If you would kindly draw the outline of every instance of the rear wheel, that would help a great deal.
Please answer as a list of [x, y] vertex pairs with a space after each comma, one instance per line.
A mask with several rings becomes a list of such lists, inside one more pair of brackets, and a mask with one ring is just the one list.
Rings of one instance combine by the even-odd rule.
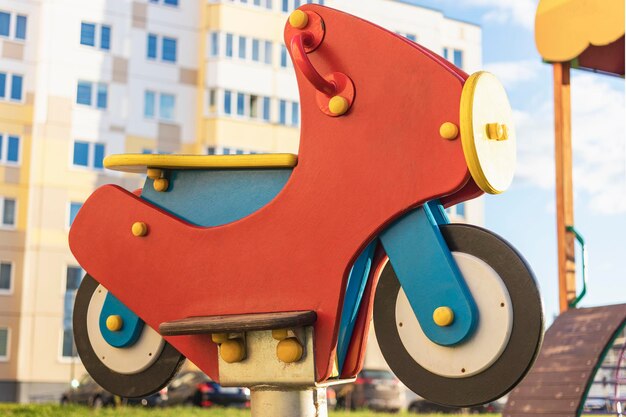
[[104, 340], [99, 327], [99, 316], [108, 291], [89, 275], [85, 275], [76, 294], [73, 317], [74, 337], [78, 353], [87, 371], [100, 386], [113, 394], [129, 398], [135, 398], [147, 396], [160, 390], [174, 377], [185, 359], [175, 348], [163, 340], [157, 332], [146, 325], [138, 339], [133, 345], [123, 348], [113, 347]]
[[543, 337], [543, 316], [541, 302], [533, 274], [521, 256], [503, 239], [483, 229], [468, 225], [453, 224], [441, 226], [441, 231], [477, 305], [479, 316], [477, 328], [469, 339], [456, 346], [448, 347], [437, 345], [425, 336], [390, 263], [383, 270], [376, 291], [374, 306], [374, 325], [378, 342], [384, 357], [394, 373], [410, 389], [427, 400], [449, 407], [468, 407], [489, 402], [500, 397], [513, 388], [526, 374], [534, 362]]

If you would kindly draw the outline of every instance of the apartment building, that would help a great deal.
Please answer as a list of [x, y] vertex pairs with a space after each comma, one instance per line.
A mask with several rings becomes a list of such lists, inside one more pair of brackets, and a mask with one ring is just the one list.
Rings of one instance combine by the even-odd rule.
[[[142, 183], [142, 178], [103, 170], [103, 156], [118, 153], [170, 153], [225, 154], [272, 152], [297, 152], [300, 120], [299, 98], [293, 68], [281, 36], [288, 14], [303, 2], [296, 0], [0, 0], [0, 401], [41, 401], [58, 399], [59, 393], [84, 373], [72, 342], [71, 318], [74, 295], [84, 273], [68, 249], [67, 235], [74, 217], [91, 192], [102, 184], [115, 183], [132, 190]], [[451, 60], [469, 72], [479, 69], [481, 60], [481, 32], [478, 26], [444, 17], [441, 12], [416, 6], [413, 2], [390, 0], [317, 0], [324, 4], [364, 17], [420, 43]], [[452, 219], [482, 223], [482, 202], [477, 201], [451, 208]]]

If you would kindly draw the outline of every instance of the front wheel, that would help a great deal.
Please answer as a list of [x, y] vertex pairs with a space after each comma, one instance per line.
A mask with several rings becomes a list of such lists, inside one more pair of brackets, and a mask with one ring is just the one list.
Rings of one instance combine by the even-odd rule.
[[486, 230], [470, 225], [452, 224], [441, 226], [441, 232], [466, 282], [478, 309], [478, 324], [473, 334], [466, 341], [451, 347], [441, 346], [431, 341], [425, 336], [390, 263], [385, 266], [377, 286], [374, 304], [374, 328], [382, 353], [391, 369], [406, 386], [427, 400], [451, 407], [468, 407], [493, 401], [511, 390], [525, 375], [533, 364], [539, 350], [543, 335], [543, 312], [540, 297], [532, 271], [514, 248], [501, 238]]
[[78, 353], [87, 371], [100, 386], [113, 394], [128, 398], [144, 397], [160, 390], [174, 377], [186, 358], [172, 346], [163, 340], [157, 332], [148, 326], [144, 326], [141, 334], [135, 343], [125, 348], [119, 348], [109, 345], [102, 336], [99, 325], [99, 317], [108, 291], [88, 274], [83, 278], [76, 295], [73, 316], [74, 339]]

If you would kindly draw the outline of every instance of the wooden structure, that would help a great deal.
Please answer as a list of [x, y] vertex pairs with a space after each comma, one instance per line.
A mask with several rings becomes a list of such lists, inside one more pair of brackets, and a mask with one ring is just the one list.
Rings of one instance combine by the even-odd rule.
[[576, 303], [576, 273], [573, 225], [574, 219], [572, 172], [571, 111], [570, 84], [570, 67], [624, 77], [624, 0], [606, 0], [594, 2], [582, 0], [541, 0], [538, 6], [535, 25], [535, 39], [537, 48], [543, 59], [553, 65], [554, 77], [555, 147], [559, 289], [559, 304], [561, 313]]
[[610, 0], [594, 2], [582, 0], [542, 0], [538, 5], [535, 30], [537, 47], [545, 61], [552, 63], [554, 74], [555, 142], [559, 292], [560, 315], [546, 333], [542, 349], [532, 370], [511, 394], [504, 412], [504, 417], [517, 417], [534, 415], [579, 416], [595, 375], [608, 349], [626, 321], [626, 305], [620, 305], [580, 309], [573, 309], [584, 294], [576, 295], [574, 244], [574, 238], [583, 241], [574, 228], [572, 166], [570, 83], [570, 67], [624, 77], [624, 0]]
[[607, 350], [611, 348], [613, 341], [623, 328], [626, 322], [626, 304], [589, 308], [571, 309], [559, 316], [546, 333], [543, 346], [531, 373], [511, 392], [503, 417], [522, 417], [546, 415], [563, 417], [580, 415], [594, 376], [602, 361]]

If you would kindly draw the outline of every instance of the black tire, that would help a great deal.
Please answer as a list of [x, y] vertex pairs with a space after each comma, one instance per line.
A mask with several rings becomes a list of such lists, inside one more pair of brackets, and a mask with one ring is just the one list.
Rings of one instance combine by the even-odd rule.
[[504, 395], [516, 386], [531, 368], [539, 351], [543, 337], [543, 311], [540, 296], [532, 271], [520, 254], [502, 238], [479, 227], [461, 224], [441, 225], [441, 231], [450, 251], [466, 253], [481, 259], [494, 269], [508, 290], [512, 305], [513, 325], [508, 342], [501, 355], [490, 367], [475, 375], [462, 378], [451, 378], [431, 373], [414, 360], [403, 345], [397, 329], [395, 313], [396, 301], [401, 287], [390, 262], [385, 266], [377, 286], [374, 304], [374, 328], [382, 353], [391, 369], [408, 388], [427, 400], [449, 407], [469, 407], [490, 402]]
[[88, 336], [86, 317], [90, 301], [99, 284], [94, 278], [87, 274], [83, 279], [77, 291], [73, 313], [73, 329], [76, 348], [83, 364], [88, 372], [97, 383], [107, 391], [119, 396], [129, 398], [138, 398], [150, 395], [158, 391], [168, 384], [185, 361], [185, 357], [166, 341], [158, 358], [147, 368], [142, 371], [132, 374], [122, 374], [114, 371], [107, 367], [95, 353]]

